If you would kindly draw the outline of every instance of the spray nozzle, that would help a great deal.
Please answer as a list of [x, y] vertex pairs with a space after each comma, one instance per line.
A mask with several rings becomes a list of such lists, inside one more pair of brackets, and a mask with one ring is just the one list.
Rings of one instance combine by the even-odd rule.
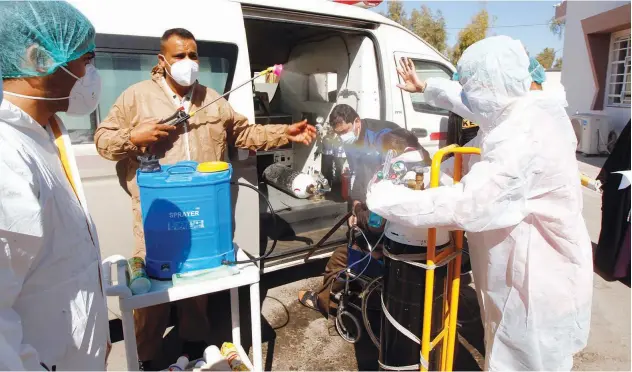
[[260, 73], [261, 76], [269, 74], [273, 74], [277, 76], [279, 76], [282, 74], [283, 70], [283, 65], [281, 64], [276, 64], [273, 66], [269, 67]]

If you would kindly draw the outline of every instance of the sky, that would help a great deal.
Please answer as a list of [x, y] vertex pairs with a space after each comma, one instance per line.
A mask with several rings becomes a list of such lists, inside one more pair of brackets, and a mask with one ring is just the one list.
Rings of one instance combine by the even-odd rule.
[[[522, 41], [530, 54], [536, 55], [547, 47], [554, 48], [557, 52], [555, 57], [561, 57], [563, 53], [563, 40], [549, 31], [548, 22], [553, 16], [555, 11], [554, 6], [561, 1], [423, 1], [404, 1], [404, 7], [408, 17], [413, 9], [420, 8], [422, 4], [426, 5], [434, 12], [441, 10], [445, 19], [448, 36], [447, 42], [448, 46], [453, 46], [456, 42], [457, 36], [460, 29], [468, 25], [475, 14], [485, 7], [492, 17], [496, 16], [493, 26], [502, 26], [489, 29], [491, 35], [506, 35]], [[371, 10], [386, 13], [387, 9], [386, 1]]]

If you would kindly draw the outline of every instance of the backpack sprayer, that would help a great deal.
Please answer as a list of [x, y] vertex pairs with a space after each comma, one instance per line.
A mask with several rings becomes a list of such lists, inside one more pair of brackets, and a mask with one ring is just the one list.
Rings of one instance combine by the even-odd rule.
[[[158, 124], [167, 124], [176, 126], [185, 122], [202, 110], [240, 88], [258, 78], [270, 74], [280, 76], [283, 71], [283, 64], [277, 64], [262, 71], [252, 78], [247, 80], [231, 90], [221, 95], [215, 99], [207, 103], [190, 113], [186, 113], [182, 107], [178, 108], [172, 115], [159, 121]], [[140, 164], [139, 168], [141, 172], [155, 172], [160, 170], [160, 166], [158, 158], [151, 152], [151, 148], [148, 148], [145, 154], [138, 156]]]

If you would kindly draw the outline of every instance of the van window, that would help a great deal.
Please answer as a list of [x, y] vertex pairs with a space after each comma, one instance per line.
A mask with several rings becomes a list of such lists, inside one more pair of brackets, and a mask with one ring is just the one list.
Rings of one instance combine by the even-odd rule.
[[[445, 66], [432, 62], [413, 59], [417, 75], [423, 82], [429, 78], [435, 78], [435, 77], [451, 79], [452, 75], [450, 71]], [[411, 93], [411, 98], [413, 109], [417, 112], [442, 115], [449, 115], [449, 111], [432, 106], [426, 103], [423, 93]]]
[[[94, 133], [98, 124], [107, 117], [110, 109], [122, 92], [134, 84], [151, 78], [151, 70], [157, 63], [157, 53], [126, 53], [97, 51], [95, 63], [102, 80], [102, 93], [98, 109], [88, 117], [72, 117], [64, 114], [60, 115], [68, 130], [72, 144], [94, 143]], [[199, 82], [204, 85], [222, 93], [228, 90], [228, 81], [234, 72], [237, 52], [234, 59], [227, 56], [208, 56], [200, 55], [199, 59], [200, 67]]]

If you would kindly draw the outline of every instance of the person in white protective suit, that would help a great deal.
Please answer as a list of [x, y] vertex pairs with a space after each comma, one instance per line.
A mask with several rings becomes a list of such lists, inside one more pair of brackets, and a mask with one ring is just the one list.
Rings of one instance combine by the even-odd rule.
[[[574, 134], [567, 116], [564, 123], [561, 103], [536, 92], [530, 92], [529, 59], [520, 42], [505, 36], [486, 38], [465, 50], [457, 66], [462, 93], [462, 102], [480, 128], [475, 140], [481, 150], [481, 156], [470, 157], [461, 183], [417, 192], [385, 181], [376, 183], [369, 190], [366, 203], [371, 210], [391, 222], [417, 228], [439, 227], [465, 230], [468, 235], [473, 274], [485, 328], [486, 359], [485, 366], [487, 370], [571, 370], [574, 355], [585, 347], [589, 333], [593, 280], [591, 242], [582, 215], [582, 198], [575, 155]], [[427, 102], [440, 102], [429, 81], [424, 93]], [[444, 164], [449, 174], [450, 164]]]
[[68, 135], [56, 112], [87, 116], [96, 108], [101, 88], [99, 77], [93, 65], [95, 31], [90, 22], [78, 11], [66, 2], [0, 2], [0, 63], [2, 71], [4, 101], [0, 104], [0, 272], [0, 370], [104, 370], [109, 346], [108, 315], [101, 281], [100, 256], [96, 230], [88, 213], [84, 194]]

